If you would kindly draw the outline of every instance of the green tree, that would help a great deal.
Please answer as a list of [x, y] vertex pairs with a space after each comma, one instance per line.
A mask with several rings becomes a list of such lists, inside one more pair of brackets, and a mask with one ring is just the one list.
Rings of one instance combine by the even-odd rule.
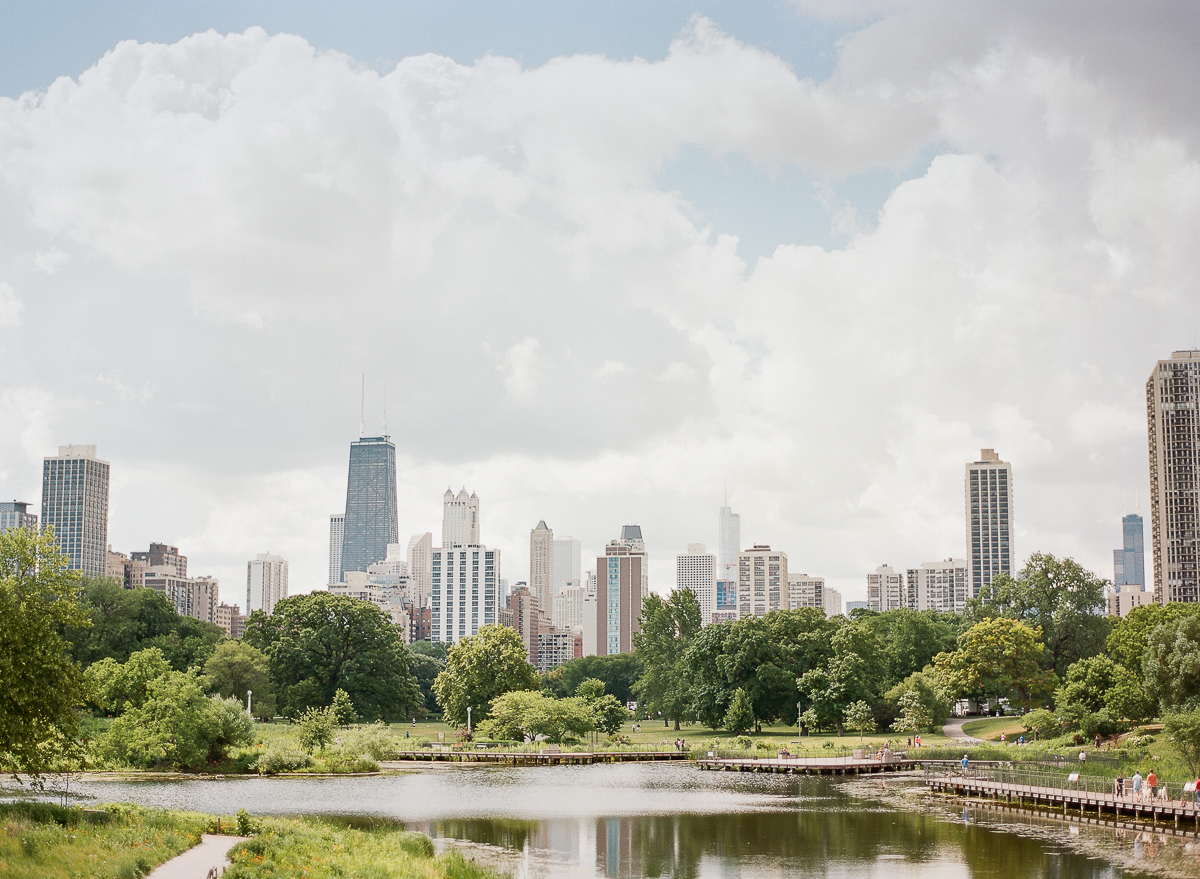
[[951, 700], [938, 679], [932, 672], [919, 671], [911, 674], [885, 694], [885, 700], [895, 705], [900, 718], [892, 725], [897, 732], [912, 733], [941, 728], [950, 712]]
[[642, 662], [637, 653], [621, 653], [602, 656], [586, 656], [570, 660], [542, 676], [542, 688], [550, 695], [561, 698], [575, 694], [581, 681], [590, 678], [601, 680], [604, 684], [605, 690], [623, 704], [635, 701], [633, 687], [642, 673]]
[[597, 700], [605, 694], [605, 687], [603, 681], [596, 678], [589, 678], [582, 681], [576, 689], [575, 695], [588, 700], [589, 702]]
[[432, 658], [444, 663], [448, 656], [448, 649], [446, 644], [442, 642], [435, 642], [424, 640], [420, 640], [411, 643], [409, 646], [410, 652], [415, 655], [420, 655]]
[[84, 702], [84, 682], [81, 670], [68, 656], [66, 643], [59, 634], [63, 627], [86, 627], [87, 619], [77, 601], [78, 576], [68, 569], [69, 561], [54, 542], [52, 526], [39, 533], [20, 527], [0, 533], [0, 771], [39, 774], [44, 769], [48, 753], [63, 750], [54, 743], [71, 743], [78, 739], [76, 708]]
[[433, 684], [437, 677], [445, 668], [446, 662], [431, 655], [414, 652], [410, 657], [410, 671], [416, 680], [422, 699], [422, 705], [414, 712], [413, 717], [435, 714], [439, 711], [436, 694], [433, 689]]
[[87, 618], [79, 623], [65, 626], [64, 633], [74, 659], [85, 667], [106, 658], [124, 664], [134, 652], [147, 648], [146, 640], [173, 632], [179, 615], [165, 595], [152, 589], [126, 589], [113, 580], [105, 578], [83, 578], [78, 599]]
[[1143, 666], [1146, 690], [1165, 712], [1200, 709], [1200, 616], [1188, 615], [1167, 619], [1151, 631], [1143, 660]]
[[503, 694], [494, 699], [487, 720], [480, 724], [480, 732], [494, 739], [525, 741], [541, 736], [552, 742], [576, 740], [595, 728], [595, 717], [587, 701], [578, 697], [556, 699], [538, 691], [518, 691]]
[[1196, 778], [1200, 773], [1200, 709], [1168, 714], [1164, 719], [1164, 730], [1173, 749], [1188, 766], [1190, 778]]
[[450, 649], [445, 668], [434, 682], [434, 690], [447, 723], [465, 727], [468, 707], [472, 707], [476, 717], [485, 718], [490, 717], [493, 701], [506, 693], [538, 689], [539, 683], [536, 671], [527, 661], [527, 651], [521, 636], [513, 629], [495, 625], [483, 626], [476, 635], [462, 639]]
[[735, 735], [740, 735], [749, 731], [755, 725], [755, 718], [751, 701], [743, 688], [737, 688], [723, 722], [724, 728]]
[[1034, 733], [1038, 737], [1045, 738], [1054, 736], [1058, 732], [1062, 725], [1060, 720], [1055, 713], [1043, 708], [1039, 708], [1028, 712], [1022, 716], [1022, 726], [1025, 731]]
[[805, 710], [811, 710], [820, 728], [836, 727], [839, 736], [844, 734], [844, 715], [850, 705], [860, 701], [871, 704], [877, 701], [883, 676], [879, 663], [880, 650], [878, 641], [868, 620], [839, 621], [830, 640], [834, 655], [827, 663], [804, 673], [796, 684]]
[[1106, 642], [1108, 652], [1116, 662], [1128, 669], [1140, 680], [1144, 673], [1143, 658], [1150, 641], [1150, 634], [1163, 623], [1189, 617], [1200, 616], [1200, 603], [1171, 602], [1165, 605], [1147, 604], [1133, 608], [1127, 616], [1115, 622]]
[[661, 712], [663, 716], [674, 721], [675, 731], [680, 730], [680, 723], [688, 712], [691, 704], [691, 693], [686, 674], [685, 654], [692, 640], [701, 628], [701, 615], [698, 601], [692, 589], [674, 590], [666, 600], [652, 593], [643, 600], [639, 631], [633, 633], [633, 644], [643, 661], [643, 672], [634, 688], [642, 707], [651, 712]]
[[270, 677], [268, 659], [262, 651], [242, 641], [226, 640], [221, 642], [203, 667], [209, 690], [225, 698], [245, 699], [248, 691], [253, 693], [251, 704], [256, 716], [260, 718], [269, 718], [275, 716], [276, 708], [273, 687]]
[[267, 654], [277, 699], [284, 714], [296, 715], [308, 708], [330, 705], [338, 688], [347, 692], [358, 714], [369, 722], [379, 719], [394, 721], [409, 716], [421, 703], [420, 691], [409, 669], [409, 655], [398, 630], [387, 615], [371, 603], [322, 591], [281, 600], [270, 616], [256, 611], [248, 622], [243, 641]]
[[1112, 718], [1134, 724], [1144, 723], [1155, 715], [1158, 703], [1147, 693], [1142, 676], [1118, 664], [1113, 686], [1105, 693], [1105, 705]]
[[575, 694], [588, 705], [593, 715], [595, 728], [606, 734], [612, 735], [618, 733], [629, 716], [627, 709], [614, 696], [604, 694], [604, 683], [597, 678], [590, 678], [580, 682]]
[[960, 626], [957, 616], [930, 611], [916, 611], [904, 608], [864, 617], [862, 621], [875, 635], [880, 652], [875, 664], [882, 665], [882, 688], [886, 689], [929, 666], [936, 654], [954, 649]]
[[347, 727], [356, 722], [358, 718], [351, 699], [344, 689], [339, 688], [335, 693], [330, 706], [338, 726]]
[[337, 718], [331, 705], [321, 708], [311, 707], [302, 712], [297, 719], [296, 723], [301, 747], [307, 754], [312, 754], [314, 750], [323, 750], [333, 741], [337, 724]]
[[225, 758], [232, 747], [252, 743], [252, 726], [240, 701], [205, 694], [205, 684], [197, 668], [184, 672], [172, 671], [149, 682], [145, 701], [138, 707], [131, 707], [114, 720], [100, 743], [101, 752], [115, 761], [147, 768], [161, 766], [184, 769], [197, 769]]
[[957, 696], [981, 699], [1002, 698], [1016, 699], [1024, 709], [1042, 702], [1054, 691], [1055, 674], [1043, 666], [1044, 645], [1040, 642], [1040, 631], [1014, 619], [999, 617], [978, 622], [958, 638], [958, 649], [935, 657], [935, 669], [947, 689]]
[[874, 731], [876, 727], [872, 708], [864, 701], [859, 700], [849, 705], [845, 711], [845, 725], [851, 729], [859, 731], [861, 740], [865, 731]]
[[127, 707], [139, 708], [144, 704], [148, 695], [150, 683], [168, 674], [172, 669], [159, 648], [150, 648], [134, 652], [123, 665], [108, 657], [92, 664], [85, 672], [92, 700], [99, 708], [109, 714], [116, 715], [122, 713]]
[[993, 578], [990, 589], [969, 604], [968, 613], [975, 621], [998, 615], [1021, 621], [1030, 627], [1040, 629], [1044, 646], [1043, 664], [1061, 677], [1074, 662], [1102, 652], [1112, 624], [1105, 615], [1104, 581], [1069, 558], [1059, 559], [1050, 554], [1033, 553], [1016, 578], [1002, 573]]

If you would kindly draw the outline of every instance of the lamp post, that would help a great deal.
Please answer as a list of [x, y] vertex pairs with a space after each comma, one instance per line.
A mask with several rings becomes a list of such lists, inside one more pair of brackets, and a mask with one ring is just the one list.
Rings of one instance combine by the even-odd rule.
[[467, 706], [467, 731], [470, 735], [472, 731], [472, 710], [471, 706]]
[[247, 694], [247, 713], [250, 718], [253, 719], [251, 707], [252, 703], [252, 690], [248, 689]]
[[797, 702], [798, 718], [798, 736], [803, 737], [802, 729], [803, 725], [801, 709], [802, 709], [802, 702]]

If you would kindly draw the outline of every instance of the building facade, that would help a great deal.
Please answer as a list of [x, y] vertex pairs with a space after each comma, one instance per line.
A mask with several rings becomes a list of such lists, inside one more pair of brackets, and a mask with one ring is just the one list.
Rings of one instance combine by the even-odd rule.
[[412, 587], [414, 604], [418, 607], [428, 607], [432, 588], [432, 570], [433, 536], [430, 531], [411, 536], [407, 550], [408, 570]]
[[554, 538], [553, 591], [556, 597], [565, 588], [583, 586], [582, 573], [581, 542], [573, 537], [568, 536]]
[[1012, 534], [1013, 496], [1011, 464], [1001, 460], [993, 449], [982, 449], [977, 462], [967, 464], [965, 468], [966, 532], [967, 559], [970, 567], [971, 597], [977, 597], [990, 586], [993, 577], [998, 573], [1012, 574]]
[[763, 616], [769, 612], [786, 608], [789, 577], [787, 554], [773, 549], [768, 545], [757, 545], [738, 553], [738, 617]]
[[1146, 585], [1144, 559], [1144, 533], [1142, 516], [1135, 514], [1127, 514], [1122, 520], [1123, 547], [1114, 551], [1114, 572], [1113, 583], [1114, 587], [1125, 586], [1134, 586], [1144, 589]]
[[1126, 617], [1134, 608], [1144, 605], [1153, 603], [1154, 594], [1152, 590], [1147, 590], [1142, 587], [1133, 585], [1119, 585], [1108, 591], [1106, 595], [1107, 612], [1109, 616]]
[[179, 578], [187, 578], [188, 574], [187, 557], [179, 553], [179, 548], [161, 543], [150, 543], [148, 551], [136, 551], [131, 554], [131, 561], [143, 563], [147, 568], [171, 567]]
[[882, 565], [867, 576], [867, 608], [873, 611], [884, 612], [908, 606], [903, 574], [897, 573], [890, 565]]
[[431, 640], [447, 643], [456, 643], [463, 638], [475, 635], [481, 627], [496, 622], [498, 580], [500, 571], [500, 550], [478, 545], [435, 548], [432, 553], [431, 578]]
[[162, 592], [173, 605], [178, 614], [207, 622], [217, 623], [216, 612], [218, 605], [219, 584], [216, 579], [207, 577], [191, 578], [180, 576], [172, 565], [147, 568], [144, 580], [145, 587]]
[[272, 614], [276, 604], [283, 599], [288, 597], [288, 562], [279, 556], [261, 552], [255, 559], [247, 563], [246, 607], [248, 615], [256, 611], [262, 611], [268, 614]]
[[469, 497], [463, 487], [457, 496], [448, 488], [444, 496], [443, 524], [442, 529], [442, 548], [448, 548], [459, 546], [472, 546], [481, 544], [480, 511], [480, 501], [474, 491]]
[[907, 607], [919, 611], [931, 610], [949, 613], [962, 613], [965, 609], [967, 600], [971, 597], [969, 567], [965, 559], [947, 559], [941, 562], [928, 562], [907, 571]]
[[58, 456], [44, 458], [41, 518], [43, 528], [52, 527], [56, 542], [69, 559], [70, 568], [92, 576], [105, 577], [107, 570], [107, 530], [110, 463], [97, 459], [95, 445], [68, 445], [59, 447]]
[[722, 506], [719, 513], [718, 534], [718, 567], [716, 579], [735, 582], [738, 580], [738, 554], [741, 549], [740, 522], [740, 514], [734, 513], [730, 507]]
[[8, 502], [0, 502], [0, 532], [15, 528], [25, 528], [36, 531], [38, 519], [37, 515], [28, 512], [29, 503], [14, 501]]
[[827, 586], [824, 578], [800, 573], [789, 573], [787, 609], [812, 608], [822, 608], [828, 618], [842, 614], [842, 599], [839, 591]]
[[240, 640], [244, 634], [246, 617], [240, 613], [240, 606], [221, 603], [215, 608], [214, 622], [225, 631], [226, 637], [236, 640]]
[[578, 586], [565, 588], [555, 596], [552, 619], [554, 624], [562, 628], [573, 629], [580, 629], [583, 624], [583, 599], [585, 588]]
[[1158, 362], [1146, 385], [1150, 478], [1154, 601], [1159, 602], [1195, 602], [1200, 600], [1200, 546], [1197, 539], [1200, 518], [1200, 350], [1175, 351], [1169, 359]]
[[342, 570], [342, 557], [345, 529], [345, 514], [330, 514], [328, 565], [327, 586], [341, 582]]
[[676, 572], [677, 576], [676, 589], [692, 589], [700, 606], [702, 625], [712, 624], [716, 605], [717, 555], [708, 552], [703, 544], [689, 544], [687, 553], [677, 555]]
[[395, 447], [388, 436], [363, 437], [351, 444], [350, 451], [341, 558], [341, 574], [337, 582], [345, 582], [344, 575], [346, 571], [365, 571], [369, 565], [385, 558], [387, 545], [398, 542]]
[[738, 585], [737, 580], [722, 580], [718, 579], [715, 584], [715, 599], [713, 619], [713, 623], [728, 622], [738, 619]]
[[548, 616], [552, 614], [554, 586], [554, 541], [553, 532], [542, 519], [530, 533], [530, 565], [528, 585], [530, 589], [537, 597], [541, 610]]
[[593, 605], [594, 615], [584, 620], [585, 644], [589, 642], [587, 628], [593, 628], [596, 655], [609, 655], [631, 652], [633, 648], [632, 635], [638, 631], [642, 602], [648, 591], [648, 561], [640, 526], [623, 526], [621, 539], [608, 542], [604, 556], [596, 558], [597, 582]]

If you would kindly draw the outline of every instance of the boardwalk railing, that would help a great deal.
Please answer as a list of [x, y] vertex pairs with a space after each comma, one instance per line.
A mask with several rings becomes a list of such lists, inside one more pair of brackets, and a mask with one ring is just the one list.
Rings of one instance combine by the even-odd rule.
[[1133, 790], [1133, 779], [1123, 778], [1123, 789], [1117, 792], [1115, 777], [1089, 776], [1078, 773], [1064, 774], [1060, 772], [1039, 771], [1004, 767], [984, 767], [969, 765], [965, 773], [960, 771], [948, 774], [942, 766], [925, 765], [924, 772], [926, 781], [950, 777], [1004, 787], [1014, 793], [1023, 792], [1029, 793], [1051, 791], [1091, 794], [1098, 796], [1111, 795], [1114, 801], [1143, 803], [1181, 801], [1195, 805], [1195, 790], [1185, 790], [1186, 783], [1158, 781], [1153, 791], [1144, 779], [1140, 795]]

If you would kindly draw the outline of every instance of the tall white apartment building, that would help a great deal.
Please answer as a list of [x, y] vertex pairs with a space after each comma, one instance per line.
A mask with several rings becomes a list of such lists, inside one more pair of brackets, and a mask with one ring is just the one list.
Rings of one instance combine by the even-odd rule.
[[721, 506], [719, 517], [718, 542], [718, 566], [716, 579], [734, 582], [738, 581], [738, 554], [741, 548], [740, 525], [740, 514], [735, 514], [729, 506]]
[[979, 461], [967, 464], [965, 470], [966, 526], [966, 545], [970, 571], [970, 583], [973, 597], [978, 597], [981, 591], [989, 587], [995, 574], [1012, 572], [1012, 527], [1013, 497], [1011, 464], [1002, 461], [993, 449], [981, 449]]
[[712, 624], [716, 598], [716, 583], [717, 555], [708, 552], [703, 544], [689, 544], [687, 553], [677, 555], [677, 589], [691, 588], [700, 606], [701, 625]]
[[408, 544], [407, 552], [408, 570], [415, 607], [429, 607], [432, 586], [432, 570], [433, 536], [431, 531], [412, 535]]
[[553, 541], [553, 591], [556, 596], [565, 588], [581, 586], [581, 541], [569, 536], [564, 537], [555, 537]]
[[481, 544], [480, 529], [480, 500], [474, 492], [468, 497], [464, 486], [456, 496], [448, 487], [444, 497], [444, 505], [442, 535], [442, 547], [447, 549], [457, 546], [476, 546]]
[[555, 542], [552, 529], [542, 519], [530, 533], [530, 565], [528, 585], [532, 593], [537, 597], [540, 610], [549, 618], [552, 614], [554, 590], [554, 566]]
[[828, 618], [842, 614], [842, 598], [840, 592], [827, 586], [823, 577], [812, 576], [802, 573], [789, 573], [788, 584], [788, 609], [810, 608], [822, 608]]
[[68, 445], [59, 447], [58, 456], [44, 458], [41, 518], [43, 528], [53, 526], [55, 540], [68, 559], [70, 568], [92, 576], [105, 577], [107, 572], [107, 534], [110, 464], [97, 458], [95, 445]]
[[345, 514], [330, 514], [329, 553], [329, 560], [327, 586], [341, 582], [342, 570], [342, 553], [345, 530]]
[[738, 612], [740, 617], [762, 616], [771, 611], [786, 609], [789, 577], [787, 554], [773, 549], [768, 545], [756, 545], [737, 554], [738, 566]]
[[908, 603], [903, 574], [896, 572], [890, 565], [882, 565], [867, 576], [868, 610], [883, 612], [907, 607]]
[[288, 562], [280, 556], [260, 552], [255, 559], [247, 563], [247, 588], [246, 599], [247, 615], [259, 610], [271, 615], [276, 604], [281, 600], [288, 597]]
[[911, 609], [920, 611], [931, 610], [949, 613], [962, 613], [971, 594], [969, 565], [966, 560], [953, 558], [938, 562], [928, 562], [907, 571], [907, 606]]
[[596, 623], [598, 598], [597, 591], [597, 579], [594, 571], [587, 571], [585, 579], [585, 583], [581, 597], [583, 638], [583, 655], [588, 656], [598, 655], [598, 645], [599, 631]]
[[583, 601], [585, 589], [579, 586], [570, 586], [565, 588], [555, 596], [553, 610], [552, 621], [555, 626], [566, 629], [577, 629], [583, 626]]
[[1146, 384], [1152, 532], [1154, 601], [1158, 603], [1200, 601], [1200, 439], [1200, 350], [1174, 351], [1170, 358], [1158, 362]]
[[432, 552], [431, 591], [431, 640], [452, 644], [477, 633], [480, 628], [497, 622], [497, 595], [501, 555], [499, 550], [479, 545], [434, 548]]

